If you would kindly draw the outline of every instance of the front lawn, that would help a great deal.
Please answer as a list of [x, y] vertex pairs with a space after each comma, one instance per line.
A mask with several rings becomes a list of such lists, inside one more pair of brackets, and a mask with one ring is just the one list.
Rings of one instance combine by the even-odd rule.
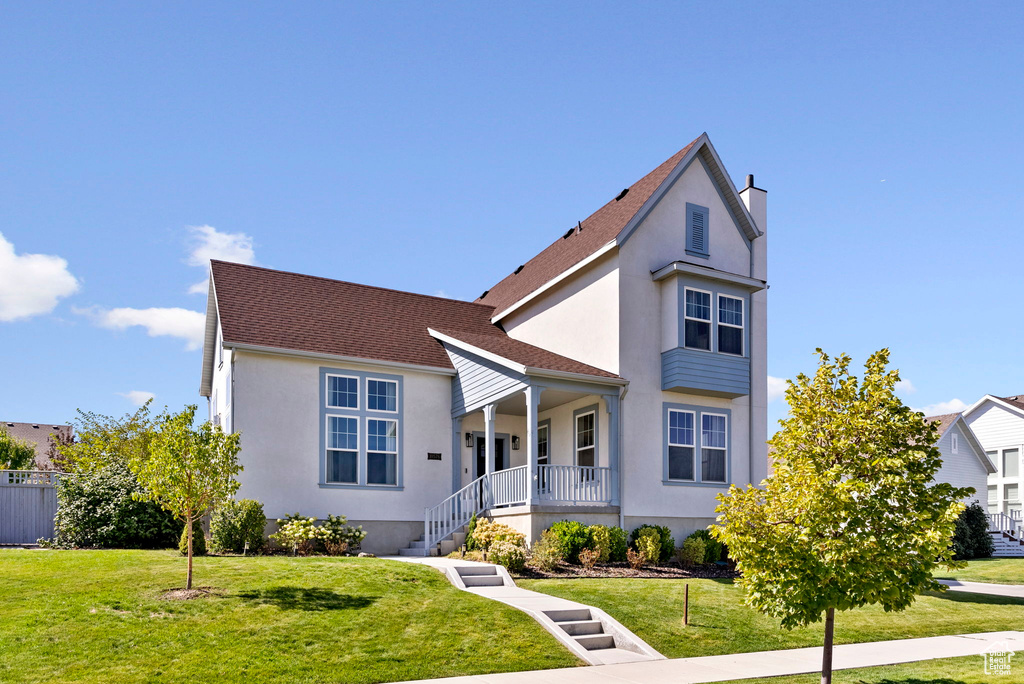
[[[833, 671], [833, 684], [1018, 684], [1022, 679], [1019, 669], [1014, 675], [1015, 667], [1011, 666], [1011, 673], [1004, 675], [985, 675], [983, 659], [978, 656], [924, 661], [898, 665]], [[737, 680], [719, 684], [820, 684], [820, 674]]]
[[320, 557], [211, 557], [195, 559], [195, 585], [220, 588], [217, 595], [188, 601], [160, 601], [161, 591], [183, 585], [185, 560], [176, 553], [168, 551], [68, 551], [0, 550], [0, 573], [3, 589], [0, 635], [0, 681], [5, 682], [222, 682], [372, 682], [572, 666], [581, 663], [527, 615], [502, 604], [456, 590], [433, 568], [376, 559]]
[[[684, 586], [688, 581], [648, 579], [573, 579], [569, 580], [520, 580], [519, 586], [602, 608], [663, 654], [671, 658], [769, 650], [822, 645], [823, 624], [790, 631], [780, 629], [777, 621], [742, 605], [740, 589], [730, 580], [690, 579], [690, 626], [682, 626]], [[1024, 622], [1024, 600], [949, 591], [920, 597], [905, 613], [886, 613], [876, 606], [836, 614], [835, 642], [839, 644], [870, 641], [1016, 629]]]
[[983, 559], [970, 560], [967, 568], [944, 573], [936, 576], [944, 578], [953, 578], [963, 581], [971, 581], [1004, 584], [1024, 584], [1024, 558], [987, 558]]

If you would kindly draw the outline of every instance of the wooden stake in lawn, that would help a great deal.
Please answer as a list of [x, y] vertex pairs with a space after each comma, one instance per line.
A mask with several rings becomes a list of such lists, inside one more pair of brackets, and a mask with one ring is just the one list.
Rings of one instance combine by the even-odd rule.
[[936, 428], [902, 403], [893, 393], [899, 371], [886, 371], [889, 353], [885, 348], [869, 357], [862, 382], [849, 373], [850, 358], [844, 354], [833, 360], [819, 349], [820, 366], [812, 379], [802, 374], [788, 384], [789, 415], [772, 439], [774, 472], [759, 489], [749, 485], [745, 491], [731, 485], [728, 494], [719, 495], [718, 523], [711, 534], [728, 545], [730, 557], [735, 558], [746, 605], [778, 618], [786, 629], [826, 620], [821, 682], [830, 684], [835, 612], [878, 603], [888, 612], [906, 610], [920, 592], [946, 590], [931, 575], [939, 567], [956, 568], [965, 565], [953, 561], [952, 537], [963, 500], [975, 490], [932, 481], [941, 464]]
[[685, 586], [684, 611], [684, 626], [688, 626], [688, 614], [689, 592], [689, 587], [688, 582]]
[[237, 460], [239, 437], [238, 433], [225, 434], [219, 426], [214, 426], [208, 421], [194, 428], [196, 405], [189, 405], [180, 414], [163, 414], [158, 420], [158, 429], [151, 443], [148, 453], [134, 457], [130, 462], [130, 466], [146, 493], [135, 497], [156, 501], [184, 522], [187, 533], [187, 576], [186, 589], [192, 589], [193, 569], [193, 549], [192, 524], [237, 491], [239, 484], [234, 478], [242, 469]]

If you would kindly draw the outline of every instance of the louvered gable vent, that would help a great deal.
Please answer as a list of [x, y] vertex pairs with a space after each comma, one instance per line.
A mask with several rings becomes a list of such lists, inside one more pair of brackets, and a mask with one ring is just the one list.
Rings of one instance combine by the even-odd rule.
[[708, 257], [708, 237], [707, 233], [709, 208], [687, 202], [686, 207], [686, 252], [694, 256]]

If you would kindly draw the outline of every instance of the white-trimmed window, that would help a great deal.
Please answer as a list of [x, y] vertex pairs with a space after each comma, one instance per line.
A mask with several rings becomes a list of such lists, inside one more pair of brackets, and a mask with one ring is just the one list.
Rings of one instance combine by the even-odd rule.
[[549, 427], [547, 424], [538, 426], [537, 433], [537, 457], [538, 465], [547, 465], [549, 457]]
[[354, 417], [333, 415], [327, 415], [326, 420], [326, 440], [327, 448], [326, 481], [331, 483], [354, 484], [358, 482], [358, 419]]
[[958, 434], [954, 432], [951, 435], [951, 451], [954, 455], [959, 453], [959, 446]]
[[368, 418], [367, 423], [367, 485], [395, 485], [397, 481], [397, 464], [398, 442], [397, 432], [398, 422], [392, 419], [382, 419]]
[[680, 481], [695, 481], [695, 413], [691, 411], [669, 410], [668, 415], [668, 442], [667, 455], [668, 461], [667, 468], [669, 480]]
[[326, 375], [326, 386], [327, 408], [340, 408], [359, 409], [359, 381], [357, 377], [337, 375]]
[[685, 300], [684, 309], [684, 347], [711, 351], [711, 320], [712, 296], [710, 292], [688, 288], [684, 288], [684, 295]]
[[397, 383], [393, 381], [367, 378], [367, 409], [375, 411], [397, 412], [397, 396], [398, 390]]
[[718, 299], [718, 352], [740, 356], [744, 354], [744, 299], [719, 294]]
[[576, 465], [590, 467], [595, 466], [596, 446], [596, 411], [589, 411], [576, 416], [576, 440], [575, 447]]
[[1019, 469], [1020, 453], [1018, 448], [1004, 449], [1002, 453], [1003, 459], [1003, 471], [1002, 475], [1005, 477], [1017, 477], [1019, 473]]
[[727, 445], [727, 416], [713, 413], [701, 413], [701, 482], [709, 482], [722, 483], [726, 482]]

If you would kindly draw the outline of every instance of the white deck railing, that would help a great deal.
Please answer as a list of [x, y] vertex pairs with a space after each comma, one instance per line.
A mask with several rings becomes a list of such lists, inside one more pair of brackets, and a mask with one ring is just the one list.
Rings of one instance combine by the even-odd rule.
[[[425, 549], [429, 550], [467, 524], [473, 515], [495, 507], [527, 504], [529, 500], [529, 466], [520, 466], [481, 476], [440, 503], [426, 510], [424, 532]], [[573, 505], [594, 505], [611, 503], [612, 497], [612, 474], [610, 468], [566, 465], [538, 465], [537, 498], [538, 503]]]
[[30, 486], [53, 486], [64, 473], [55, 471], [27, 470], [0, 470], [0, 486], [10, 485], [9, 486], [21, 485]]
[[1008, 534], [1019, 540], [1024, 540], [1024, 522], [1020, 518], [1014, 517], [1005, 513], [996, 513], [994, 514], [987, 514], [990, 531], [1001, 532]]

